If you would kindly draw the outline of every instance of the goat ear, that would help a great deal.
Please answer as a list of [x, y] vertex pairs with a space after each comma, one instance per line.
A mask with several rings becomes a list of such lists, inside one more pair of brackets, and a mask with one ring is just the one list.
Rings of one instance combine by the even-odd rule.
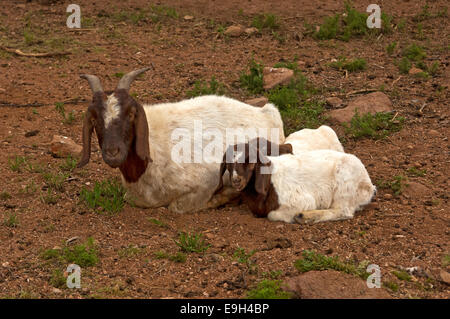
[[135, 120], [135, 135], [136, 143], [135, 145], [136, 149], [136, 153], [142, 160], [152, 162], [150, 155], [149, 144], [149, 131], [148, 124], [145, 112], [142, 106], [138, 104]]
[[213, 194], [214, 195], [218, 193], [222, 190], [223, 186], [223, 176], [227, 167], [226, 160], [226, 154], [225, 152], [223, 159], [223, 160], [220, 166], [219, 173], [219, 181], [218, 185], [215, 190]]
[[255, 188], [256, 192], [264, 196], [266, 196], [269, 190], [270, 184], [271, 176], [272, 175], [267, 172], [264, 173], [266, 174], [262, 174], [261, 169], [264, 167], [269, 168], [270, 164], [270, 162], [267, 164], [262, 164], [258, 163], [258, 164], [255, 171]]
[[80, 168], [84, 166], [89, 162], [91, 149], [91, 136], [93, 131], [92, 114], [90, 110], [88, 109], [85, 114], [84, 118], [82, 136], [83, 147], [82, 151], [82, 155], [77, 167]]
[[279, 145], [279, 153], [280, 155], [285, 154], [293, 154], [293, 149], [291, 144], [287, 143], [288, 144], [283, 144]]

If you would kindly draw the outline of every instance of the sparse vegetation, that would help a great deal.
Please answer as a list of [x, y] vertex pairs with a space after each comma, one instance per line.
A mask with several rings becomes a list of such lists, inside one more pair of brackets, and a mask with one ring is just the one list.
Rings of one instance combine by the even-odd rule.
[[8, 226], [6, 227], [14, 228], [18, 226], [19, 225], [19, 221], [16, 213], [12, 212], [8, 212], [7, 214], [6, 212], [6, 217], [4, 218], [3, 225]]
[[148, 221], [153, 224], [162, 228], [168, 228], [169, 226], [165, 223], [157, 219], [151, 218], [147, 218]]
[[442, 267], [445, 268], [449, 266], [450, 264], [450, 255], [446, 254], [448, 255], [444, 255], [442, 258]]
[[56, 174], [49, 172], [47, 172], [42, 175], [47, 186], [51, 189], [55, 191], [64, 192], [64, 184], [66, 180], [69, 175], [66, 173], [56, 173]]
[[412, 167], [408, 168], [407, 172], [409, 176], [420, 177], [422, 177], [426, 175], [426, 169], [419, 169], [415, 167]]
[[4, 200], [2, 201], [10, 199], [13, 197], [6, 191], [2, 191], [4, 192], [0, 193], [0, 200]]
[[256, 250], [251, 250], [250, 252], [246, 253], [245, 249], [240, 247], [238, 247], [235, 251], [233, 255], [234, 258], [240, 263], [242, 263], [248, 265], [251, 263], [250, 259], [256, 252]]
[[349, 262], [345, 262], [341, 261], [338, 257], [329, 257], [325, 256], [313, 251], [306, 250], [302, 252], [303, 258], [298, 260], [294, 263], [295, 267], [301, 272], [306, 272], [314, 270], [334, 270], [339, 271], [358, 276], [366, 280], [370, 274], [366, 272], [366, 268], [369, 263], [367, 261], [363, 262], [358, 265]]
[[394, 115], [391, 113], [385, 113], [379, 112], [373, 115], [369, 113], [364, 115], [360, 116], [357, 110], [354, 115], [349, 124], [344, 124], [346, 134], [353, 138], [357, 139], [367, 137], [374, 139], [381, 139], [386, 137], [393, 133], [401, 130], [403, 126], [405, 120], [402, 116], [397, 116], [394, 121]]
[[74, 170], [77, 165], [77, 160], [75, 159], [70, 155], [69, 156], [65, 158], [64, 162], [59, 166], [62, 171], [71, 172]]
[[252, 58], [249, 65], [249, 74], [242, 73], [240, 77], [240, 84], [250, 92], [254, 94], [258, 94], [263, 92], [263, 65], [257, 62]]
[[187, 257], [185, 253], [179, 252], [175, 254], [169, 254], [164, 251], [158, 251], [156, 252], [155, 253], [155, 258], [160, 259], [168, 259], [175, 262], [179, 263], [183, 263], [185, 262]]
[[386, 47], [387, 54], [388, 53], [390, 55], [392, 55], [397, 46], [397, 42], [395, 41], [391, 43]]
[[188, 91], [187, 93], [187, 97], [194, 97], [204, 95], [224, 95], [226, 94], [226, 90], [225, 85], [217, 81], [215, 77], [213, 76], [209, 82], [201, 81], [195, 81], [193, 89]]
[[279, 19], [276, 15], [269, 13], [263, 13], [265, 14], [260, 14], [254, 17], [253, 21], [252, 22], [252, 27], [254, 27], [261, 31], [265, 29], [272, 30], [272, 31], [277, 30], [280, 28], [280, 24]]
[[347, 2], [345, 5], [345, 10], [343, 14], [337, 14], [331, 17], [327, 17], [324, 22], [320, 27], [319, 30], [313, 33], [313, 37], [319, 40], [338, 39], [346, 41], [350, 41], [350, 38], [372, 34], [383, 33], [387, 33], [391, 32], [391, 25], [392, 17], [382, 12], [381, 18], [382, 22], [381, 29], [369, 29], [366, 22], [369, 14], [359, 12], [355, 9]]
[[66, 287], [66, 277], [64, 277], [64, 272], [59, 269], [55, 269], [52, 273], [52, 274], [49, 281], [52, 286], [58, 288], [62, 288]]
[[359, 58], [351, 60], [348, 60], [344, 57], [339, 57], [337, 61], [330, 63], [329, 65], [333, 68], [341, 70], [343, 69], [348, 71], [351, 72], [361, 71], [366, 69], [367, 65], [367, 63], [365, 59], [359, 59]]
[[265, 279], [260, 281], [254, 289], [248, 291], [247, 296], [248, 299], [289, 299], [293, 296], [288, 292], [284, 291], [281, 286], [282, 284], [281, 280], [271, 280]]
[[203, 238], [203, 234], [199, 233], [191, 233], [181, 232], [179, 235], [178, 241], [174, 240], [175, 244], [180, 247], [181, 250], [185, 252], [192, 253], [190, 252], [202, 253], [206, 251], [210, 246], [211, 245], [206, 244], [205, 240]]
[[118, 251], [118, 254], [120, 258], [127, 258], [134, 257], [143, 252], [144, 249], [139, 247], [135, 245], [129, 245], [129, 246], [122, 248]]
[[75, 119], [75, 115], [74, 111], [69, 112], [71, 113], [66, 114], [64, 103], [60, 102], [56, 102], [58, 103], [55, 103], [55, 107], [56, 111], [60, 114], [63, 119], [63, 123], [69, 125], [73, 123]]
[[96, 182], [94, 188], [91, 190], [86, 189], [88, 188], [83, 187], [80, 193], [80, 199], [90, 208], [95, 210], [99, 212], [104, 211], [110, 213], [115, 213], [120, 212], [123, 208], [125, 201], [124, 197], [125, 195], [125, 190], [121, 184], [121, 183], [116, 180], [107, 180], [100, 182]]
[[396, 177], [395, 175], [391, 181], [387, 181], [381, 180], [377, 181], [377, 186], [383, 189], [390, 189], [393, 193], [396, 197], [397, 196], [401, 195], [404, 189], [408, 184], [407, 183], [407, 178], [401, 175], [397, 175]]
[[397, 284], [396, 283], [391, 281], [388, 281], [383, 283], [383, 286], [389, 289], [394, 292], [397, 292], [399, 288]]
[[81, 267], [86, 267], [95, 266], [98, 261], [97, 250], [94, 243], [94, 239], [90, 236], [85, 243], [73, 246], [66, 246], [61, 249], [49, 249], [44, 251], [41, 255], [42, 259], [60, 263], [73, 263], [78, 265]]
[[408, 272], [407, 272], [403, 270], [397, 270], [399, 271], [395, 271], [391, 272], [400, 280], [405, 281], [411, 281], [411, 277]]

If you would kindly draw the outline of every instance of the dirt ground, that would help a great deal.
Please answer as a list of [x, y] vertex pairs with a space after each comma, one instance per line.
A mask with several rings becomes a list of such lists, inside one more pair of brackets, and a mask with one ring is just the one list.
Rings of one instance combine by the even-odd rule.
[[[318, 25], [326, 17], [343, 11], [344, 3], [329, 0], [237, 1], [198, 1], [166, 0], [157, 2], [176, 10], [179, 18], [163, 18], [158, 23], [143, 20], [136, 23], [114, 20], [111, 14], [120, 11], [129, 12], [156, 3], [147, 0], [75, 1], [82, 9], [84, 31], [71, 31], [65, 26], [67, 1], [58, 1], [54, 4], [6, 0], [0, 2], [0, 45], [28, 52], [70, 51], [72, 55], [44, 58], [24, 57], [0, 50], [0, 191], [12, 195], [0, 198], [0, 298], [243, 298], [266, 273], [281, 270], [281, 281], [299, 275], [293, 264], [305, 249], [357, 262], [367, 260], [382, 267], [382, 282], [397, 283], [398, 291], [384, 288], [393, 298], [449, 298], [449, 286], [440, 281], [439, 273], [448, 266], [450, 228], [448, 196], [449, 178], [449, 17], [433, 16], [423, 21], [423, 35], [418, 38], [414, 16], [423, 10], [424, 1], [377, 1], [383, 11], [394, 16], [394, 24], [404, 18], [407, 26], [378, 38], [356, 38], [347, 42], [336, 40], [318, 41], [305, 34], [305, 22]], [[291, 61], [296, 56], [306, 64], [301, 70], [315, 86], [323, 88], [323, 98], [337, 96], [348, 102], [347, 92], [382, 87], [393, 103], [395, 111], [406, 119], [405, 127], [399, 132], [379, 141], [346, 139], [345, 150], [358, 156], [366, 166], [373, 181], [390, 180], [395, 176], [408, 176], [408, 187], [397, 197], [388, 189], [380, 189], [372, 203], [351, 220], [310, 225], [285, 224], [254, 218], [246, 207], [229, 205], [223, 208], [199, 213], [179, 215], [164, 209], [140, 209], [127, 205], [118, 215], [100, 214], [84, 208], [79, 202], [79, 190], [105, 179], [119, 176], [119, 171], [109, 167], [103, 162], [95, 139], [90, 163], [82, 169], [73, 171], [53, 205], [41, 200], [47, 191], [42, 173], [31, 170], [12, 171], [9, 160], [15, 156], [26, 156], [31, 163], [40, 163], [46, 170], [57, 171], [64, 160], [49, 155], [48, 144], [54, 135], [66, 135], [81, 144], [82, 115], [92, 97], [87, 83], [78, 76], [82, 73], [96, 74], [101, 78], [104, 89], [113, 89], [119, 79], [114, 75], [152, 64], [155, 69], [136, 81], [132, 89], [141, 103], [182, 100], [196, 80], [208, 80], [213, 76], [226, 85], [230, 96], [242, 100], [253, 97], [239, 86], [239, 76], [253, 57], [269, 66], [281, 61]], [[64, 245], [66, 240], [76, 236], [81, 243], [91, 236], [95, 240], [99, 258], [97, 265], [82, 270], [82, 289], [54, 289], [50, 281], [54, 269], [40, 257], [44, 250]], [[386, 46], [395, 40], [401, 48], [417, 42], [427, 49], [426, 63], [440, 61], [438, 74], [425, 80], [400, 73], [394, 61], [401, 55], [397, 51], [391, 56], [386, 53]], [[239, 24], [250, 26], [253, 16], [264, 11], [280, 16], [284, 43], [268, 32], [249, 37], [228, 38], [218, 35], [217, 26]], [[203, 254], [191, 253], [184, 264], [154, 257], [157, 250], [175, 254], [179, 249], [173, 241], [181, 231], [202, 232], [211, 247]], [[364, 72], [344, 74], [327, 66], [331, 59], [341, 56], [366, 58], [368, 66]], [[232, 257], [238, 247], [257, 252], [250, 258], [257, 267], [253, 272]], [[422, 269], [421, 275], [414, 275], [411, 281], [400, 280], [391, 273], [400, 267], [417, 267]], [[54, 109], [57, 102], [65, 102], [66, 112], [74, 111], [75, 119], [72, 124], [62, 123], [62, 116]], [[445, 0], [429, 2], [430, 13], [438, 12], [448, 5]], [[407, 173], [412, 166], [427, 172], [422, 176], [413, 176]], [[370, 2], [355, 0], [355, 7], [363, 13]], [[148, 221], [150, 217], [168, 224], [164, 229]], [[12, 225], [2, 221], [9, 216], [16, 216], [17, 222]], [[26, 132], [40, 130], [35, 136], [25, 137]], [[137, 248], [129, 255], [121, 253], [130, 247]], [[30, 105], [25, 107], [9, 106], [4, 104]], [[341, 128], [334, 126], [342, 137]]]

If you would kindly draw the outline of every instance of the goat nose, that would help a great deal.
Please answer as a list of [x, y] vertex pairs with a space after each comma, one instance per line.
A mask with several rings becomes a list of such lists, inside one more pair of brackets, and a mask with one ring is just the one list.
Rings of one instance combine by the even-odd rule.
[[116, 148], [108, 148], [106, 151], [107, 155], [111, 156], [112, 157], [116, 156], [119, 152], [119, 148], [118, 147]]

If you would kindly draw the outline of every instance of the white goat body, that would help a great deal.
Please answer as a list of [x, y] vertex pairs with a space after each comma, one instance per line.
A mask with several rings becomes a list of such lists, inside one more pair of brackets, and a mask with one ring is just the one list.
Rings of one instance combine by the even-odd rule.
[[334, 150], [340, 152], [345, 152], [336, 134], [333, 129], [328, 126], [323, 125], [316, 129], [304, 129], [290, 134], [285, 140], [285, 144], [291, 144], [293, 148], [293, 154], [296, 154], [300, 152], [316, 150], [325, 149]]
[[310, 223], [353, 218], [354, 212], [370, 202], [376, 190], [362, 162], [354, 155], [328, 150], [315, 150], [317, 151], [302, 152], [293, 155], [288, 154], [277, 157], [268, 157], [272, 164], [271, 182], [278, 196], [279, 208], [270, 212], [267, 216], [269, 220], [276, 221]]

